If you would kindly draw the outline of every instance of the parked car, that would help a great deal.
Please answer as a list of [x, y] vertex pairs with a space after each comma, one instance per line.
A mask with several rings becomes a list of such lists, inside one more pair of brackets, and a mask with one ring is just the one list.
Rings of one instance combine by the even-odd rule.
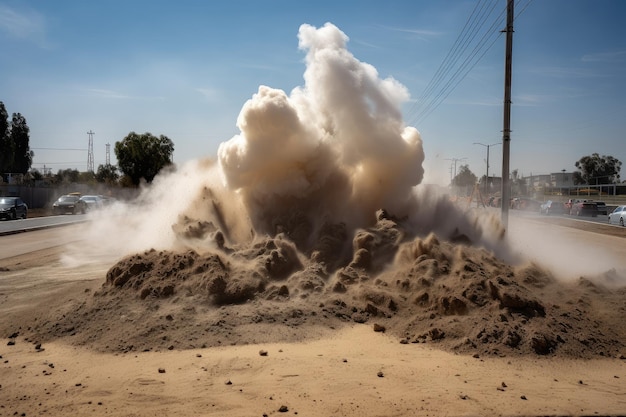
[[566, 212], [566, 208], [564, 204], [559, 202], [554, 202], [550, 200], [548, 200], [540, 206], [540, 213], [548, 215], [553, 214], [562, 214]]
[[591, 201], [580, 201], [573, 204], [569, 214], [576, 216], [586, 216], [597, 217], [598, 213], [598, 208], [596, 203]]
[[18, 218], [25, 219], [27, 218], [28, 211], [28, 207], [26, 203], [19, 197], [0, 197], [0, 219], [5, 219], [14, 220]]
[[104, 200], [100, 196], [96, 195], [84, 195], [77, 201], [76, 206], [76, 210], [84, 214], [88, 211], [100, 208], [104, 206]]
[[541, 203], [538, 201], [527, 198], [521, 197], [517, 197], [510, 200], [510, 208], [519, 210], [536, 212], [540, 209]]
[[618, 224], [621, 226], [625, 226], [626, 220], [626, 206], [622, 205], [615, 208], [608, 216], [608, 223], [611, 224]]
[[80, 196], [75, 194], [68, 194], [60, 197], [53, 203], [52, 210], [53, 214], [65, 214], [67, 213], [76, 214], [77, 210], [76, 205], [80, 198]]
[[598, 214], [605, 215], [609, 214], [608, 213], [608, 209], [605, 203], [600, 201], [596, 201], [595, 203], [596, 203], [598, 210]]

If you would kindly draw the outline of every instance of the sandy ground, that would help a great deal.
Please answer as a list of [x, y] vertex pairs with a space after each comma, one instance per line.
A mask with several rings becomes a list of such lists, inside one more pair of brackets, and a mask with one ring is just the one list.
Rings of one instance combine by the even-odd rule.
[[[83, 314], [96, 323], [98, 314], [106, 318], [99, 333], [111, 333], [121, 340], [132, 340], [142, 329], [140, 312], [131, 309], [122, 311], [86, 310], [86, 306], [102, 288], [110, 264], [96, 263], [76, 268], [59, 263], [60, 247], [0, 260], [0, 313], [2, 320], [0, 346], [0, 416], [60, 415], [129, 416], [175, 415], [236, 416], [293, 415], [316, 416], [503, 415], [624, 415], [626, 411], [626, 362], [623, 355], [595, 355], [583, 358], [560, 355], [458, 353], [434, 343], [400, 343], [396, 335], [375, 330], [375, 323], [318, 319], [284, 326], [255, 322], [236, 336], [237, 326], [219, 328], [224, 346], [212, 342], [207, 348], [192, 342], [198, 326], [169, 326], [164, 334], [172, 339], [157, 343], [164, 336], [150, 339], [152, 349], [119, 349], [106, 340], [82, 338], [77, 329], [55, 327], [68, 325], [64, 318]], [[178, 304], [179, 309], [167, 314], [177, 303], [161, 304], [159, 316], [173, 323], [193, 316], [183, 316], [187, 304]], [[596, 294], [591, 306], [612, 295], [593, 285], [581, 300]], [[612, 300], [611, 321], [623, 316], [624, 302]], [[222, 306], [223, 317], [233, 312]], [[608, 333], [598, 320], [595, 326]], [[39, 340], [34, 329], [47, 338]], [[623, 330], [612, 337], [622, 338]], [[185, 334], [191, 342], [184, 343]], [[254, 331], [259, 342], [254, 343]]]
[[100, 354], [58, 343], [45, 344], [42, 351], [36, 351], [33, 344], [18, 340], [15, 346], [3, 348], [3, 362], [0, 372], [2, 382], [0, 415], [93, 415], [142, 416], [161, 415], [252, 416], [277, 415], [332, 416], [487, 415], [619, 415], [626, 411], [626, 364], [616, 360], [595, 360], [585, 361], [526, 358], [477, 358], [447, 353], [423, 346], [402, 345], [365, 325], [356, 325], [310, 343], [283, 343], [138, 354]]

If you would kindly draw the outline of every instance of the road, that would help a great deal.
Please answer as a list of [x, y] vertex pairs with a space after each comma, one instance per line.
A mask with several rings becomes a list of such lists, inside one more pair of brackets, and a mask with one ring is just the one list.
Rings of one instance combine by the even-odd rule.
[[[0, 260], [6, 259], [35, 252], [62, 247], [70, 243], [76, 242], [81, 240], [80, 225], [69, 222], [63, 223], [54, 223], [54, 226], [45, 226], [37, 228], [31, 224], [23, 231], [28, 231], [28, 233], [10, 233], [0, 234]], [[14, 221], [11, 223], [17, 223], [26, 224], [27, 221]], [[55, 226], [66, 226], [64, 227], [53, 227]]]
[[[598, 248], [605, 253], [613, 253], [622, 259], [626, 259], [626, 228], [607, 224], [605, 216], [596, 217], [548, 216], [533, 212], [511, 210], [509, 236], [516, 242], [522, 236], [529, 241], [528, 246], [542, 247], [542, 242], [550, 242], [551, 248], [544, 253], [545, 258], [554, 253], [558, 246], [563, 252], [568, 248], [573, 249], [567, 253], [573, 254], [579, 242], [594, 242], [584, 247]], [[0, 259], [63, 245], [80, 240], [81, 223], [88, 221], [87, 215], [61, 215], [0, 222]], [[584, 232], [583, 236], [578, 232]]]
[[618, 237], [626, 237], [626, 228], [618, 225], [614, 225], [608, 224], [608, 215], [600, 215], [596, 217], [580, 216], [571, 216], [566, 214], [558, 215], [546, 215], [535, 212], [514, 210], [510, 212], [512, 217], [517, 217], [573, 228]]
[[69, 225], [87, 221], [87, 215], [59, 215], [57, 216], [50, 216], [29, 218], [24, 220], [2, 221], [0, 223], [0, 236], [24, 232]]

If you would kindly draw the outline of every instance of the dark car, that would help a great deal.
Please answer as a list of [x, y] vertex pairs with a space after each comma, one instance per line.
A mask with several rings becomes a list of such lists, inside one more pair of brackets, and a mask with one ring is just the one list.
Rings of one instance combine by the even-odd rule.
[[28, 208], [25, 202], [21, 198], [17, 197], [0, 197], [0, 219], [5, 219], [14, 220], [18, 218], [26, 219], [28, 212]]
[[598, 214], [607, 215], [608, 213], [608, 209], [605, 203], [604, 202], [596, 201], [596, 203], [598, 210]]
[[570, 211], [570, 214], [576, 216], [588, 216], [595, 217], [599, 214], [597, 205], [595, 202], [587, 201], [581, 201], [573, 204]]
[[84, 195], [77, 201], [76, 206], [76, 210], [84, 214], [88, 211], [100, 208], [104, 206], [104, 199], [97, 195]]
[[74, 195], [68, 194], [69, 195], [64, 195], [60, 197], [53, 203], [52, 210], [53, 214], [64, 214], [68, 213], [75, 214], [77, 213], [77, 209], [76, 205], [80, 198], [78, 195]]
[[567, 209], [564, 203], [556, 202], [549, 200], [542, 204], [540, 208], [540, 212], [547, 215], [554, 214], [564, 214], [567, 210]]

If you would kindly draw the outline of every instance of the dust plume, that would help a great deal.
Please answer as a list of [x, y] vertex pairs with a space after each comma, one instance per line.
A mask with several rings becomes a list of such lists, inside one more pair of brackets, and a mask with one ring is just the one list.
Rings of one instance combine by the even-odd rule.
[[470, 217], [449, 201], [445, 195], [420, 185], [424, 175], [424, 152], [420, 132], [403, 122], [399, 106], [410, 97], [407, 89], [393, 78], [382, 79], [374, 67], [355, 58], [347, 49], [348, 37], [335, 26], [329, 23], [318, 29], [305, 23], [299, 30], [299, 49], [306, 51], [304, 85], [294, 88], [290, 94], [263, 85], [244, 105], [237, 119], [240, 133], [219, 146], [216, 161], [207, 159], [192, 161], [174, 170], [162, 173], [132, 203], [116, 205], [106, 212], [95, 214], [89, 234], [97, 242], [99, 253], [111, 252], [120, 256], [146, 249], [176, 249], [189, 244], [196, 250], [215, 246], [213, 237], [232, 246], [246, 243], [258, 236], [283, 234], [295, 243], [301, 251], [308, 252], [315, 249], [319, 235], [331, 225], [344, 225], [347, 243], [356, 229], [376, 224], [376, 210], [383, 209], [396, 219], [401, 219], [412, 234], [426, 235], [433, 231], [445, 238], [464, 238], [493, 250], [502, 250], [501, 230], [497, 222]]
[[272, 219], [287, 215], [295, 210], [300, 211], [307, 217], [323, 218], [328, 216], [354, 226], [372, 220], [374, 212], [383, 206], [399, 216], [407, 216], [407, 203], [413, 187], [420, 183], [423, 177], [422, 163], [424, 156], [420, 134], [415, 128], [404, 125], [398, 106], [409, 97], [406, 89], [392, 78], [380, 79], [372, 66], [357, 60], [346, 48], [347, 37], [333, 25], [327, 24], [318, 30], [306, 24], [300, 28], [299, 45], [306, 53], [305, 85], [294, 89], [289, 96], [285, 92], [264, 86], [244, 105], [237, 122], [241, 134], [220, 145], [218, 152], [219, 162], [229, 187], [240, 194], [259, 231], [273, 233]]
[[[263, 85], [243, 106], [236, 122], [240, 133], [219, 146], [216, 159], [195, 160], [161, 174], [133, 200], [93, 214], [85, 232], [88, 241], [67, 254], [66, 262], [107, 258], [114, 262], [101, 289], [73, 315], [63, 316], [61, 328], [80, 329], [79, 343], [94, 343], [97, 348], [123, 351], [167, 348], [174, 334], [183, 348], [279, 339], [306, 324], [301, 335], [317, 325], [333, 329], [345, 323], [374, 323], [376, 329], [386, 329], [407, 343], [438, 343], [459, 352], [563, 354], [586, 356], [619, 354], [624, 344], [610, 335], [611, 321], [605, 321], [591, 308], [601, 295], [606, 300], [610, 292], [586, 280], [565, 289], [540, 265], [525, 263], [506, 235], [495, 213], [473, 211], [458, 204], [437, 186], [422, 184], [424, 153], [420, 132], [402, 121], [400, 105], [410, 97], [405, 87], [392, 78], [382, 79], [374, 67], [355, 58], [347, 49], [348, 37], [331, 23], [319, 28], [304, 24], [299, 31], [299, 48], [306, 53], [304, 83], [289, 93]], [[141, 319], [119, 325], [119, 333], [101, 331], [118, 325], [121, 310]], [[42, 333], [58, 335], [59, 326], [38, 325]], [[611, 293], [612, 304], [621, 302], [621, 293]]]

